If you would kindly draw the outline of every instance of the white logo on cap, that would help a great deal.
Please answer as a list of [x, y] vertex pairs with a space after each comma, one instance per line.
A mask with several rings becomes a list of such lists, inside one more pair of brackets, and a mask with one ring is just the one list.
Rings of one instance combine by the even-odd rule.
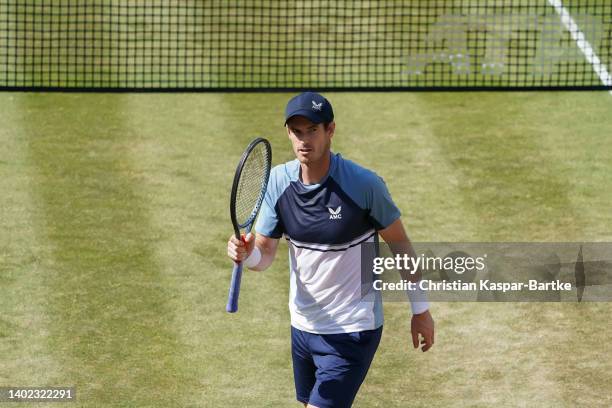
[[312, 104], [312, 110], [315, 111], [322, 111], [322, 106], [323, 102], [317, 104], [313, 99]]

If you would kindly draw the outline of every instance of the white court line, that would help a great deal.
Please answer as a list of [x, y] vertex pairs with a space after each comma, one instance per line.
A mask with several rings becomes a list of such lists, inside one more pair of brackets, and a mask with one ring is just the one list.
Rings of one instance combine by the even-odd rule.
[[[590, 63], [604, 85], [608, 86], [612, 86], [612, 78], [605, 64], [601, 62], [595, 51], [568, 11], [563, 5], [561, 0], [548, 0], [549, 4], [554, 7], [556, 11], [560, 16], [562, 22], [571, 35], [573, 39], [588, 61]], [[612, 91], [609, 92], [612, 96]]]

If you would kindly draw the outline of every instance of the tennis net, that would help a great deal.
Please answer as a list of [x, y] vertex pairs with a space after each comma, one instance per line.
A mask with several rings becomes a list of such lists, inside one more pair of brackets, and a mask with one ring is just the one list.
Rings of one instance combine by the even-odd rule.
[[296, 90], [300, 89], [341, 90], [612, 89], [612, 0], [450, 0], [338, 1], [316, 0], [294, 1], [262, 0], [229, 1], [129, 0], [0, 0], [0, 90], [225, 91]]

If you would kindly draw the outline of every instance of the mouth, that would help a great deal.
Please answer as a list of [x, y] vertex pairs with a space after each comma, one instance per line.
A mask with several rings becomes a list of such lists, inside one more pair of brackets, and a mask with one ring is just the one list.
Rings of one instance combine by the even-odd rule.
[[312, 151], [312, 149], [310, 148], [300, 148], [299, 147], [298, 152], [302, 154], [306, 154]]

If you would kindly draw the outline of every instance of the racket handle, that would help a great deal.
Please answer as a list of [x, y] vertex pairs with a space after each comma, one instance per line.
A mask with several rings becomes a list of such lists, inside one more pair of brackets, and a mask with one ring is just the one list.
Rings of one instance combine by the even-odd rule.
[[228, 300], [226, 307], [226, 311], [230, 313], [235, 313], [238, 309], [238, 303], [243, 264], [242, 262], [238, 263], [234, 263], [232, 277], [229, 291]]

